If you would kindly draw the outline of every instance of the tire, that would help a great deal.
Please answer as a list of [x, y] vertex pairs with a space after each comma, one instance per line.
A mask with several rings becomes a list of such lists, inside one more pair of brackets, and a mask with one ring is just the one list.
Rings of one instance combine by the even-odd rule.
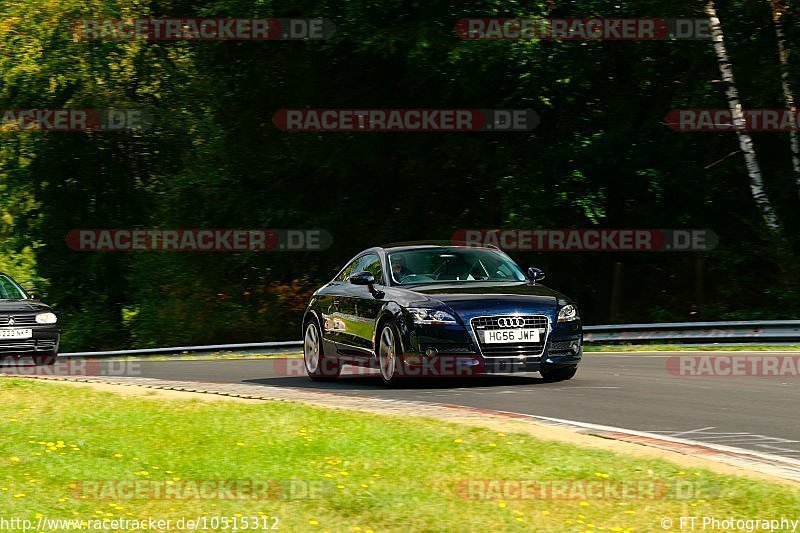
[[323, 342], [319, 325], [316, 319], [312, 319], [306, 323], [304, 330], [304, 364], [308, 377], [313, 381], [328, 381], [335, 380], [340, 374], [341, 370], [341, 366], [338, 360], [333, 357], [329, 357], [324, 354]]
[[32, 357], [33, 361], [36, 366], [51, 366], [55, 364], [56, 358], [56, 354], [44, 354], [42, 355], [33, 355]]
[[549, 382], [549, 383], [569, 380], [573, 378], [577, 371], [577, 366], [556, 367], [552, 367], [549, 365], [542, 365], [540, 369], [540, 373], [545, 382]]
[[391, 322], [386, 322], [381, 326], [377, 339], [376, 353], [381, 377], [383, 384], [388, 387], [393, 387], [397, 385], [400, 380], [398, 369], [401, 363], [402, 351], [397, 330]]

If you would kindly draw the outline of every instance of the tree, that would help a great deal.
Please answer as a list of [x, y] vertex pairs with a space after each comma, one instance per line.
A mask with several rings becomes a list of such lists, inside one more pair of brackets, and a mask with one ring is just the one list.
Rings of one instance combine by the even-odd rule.
[[726, 94], [733, 121], [733, 127], [737, 135], [741, 149], [743, 153], [750, 183], [751, 194], [768, 228], [774, 231], [780, 229], [777, 217], [765, 190], [761, 173], [752, 139], [746, 130], [746, 126], [732, 67], [726, 48], [724, 33], [716, 11], [714, 0], [708, 0], [705, 6], [705, 11], [710, 21], [710, 29], [715, 52], [723, 81], [726, 86]]

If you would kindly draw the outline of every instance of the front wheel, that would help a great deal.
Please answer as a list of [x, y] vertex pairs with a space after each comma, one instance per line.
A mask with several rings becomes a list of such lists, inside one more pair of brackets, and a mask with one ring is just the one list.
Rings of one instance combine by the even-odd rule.
[[326, 356], [324, 352], [321, 333], [318, 325], [315, 320], [311, 320], [306, 324], [304, 339], [304, 364], [308, 377], [313, 381], [326, 381], [336, 379], [339, 375], [341, 371], [341, 366], [338, 360], [334, 358]]
[[395, 332], [396, 331], [391, 323], [385, 323], [380, 331], [377, 354], [382, 381], [388, 388], [396, 385], [399, 379], [398, 375], [401, 362], [401, 351], [399, 341]]
[[556, 382], [569, 380], [574, 377], [577, 371], [577, 366], [555, 367], [548, 365], [542, 365], [540, 369], [540, 374], [546, 382]]

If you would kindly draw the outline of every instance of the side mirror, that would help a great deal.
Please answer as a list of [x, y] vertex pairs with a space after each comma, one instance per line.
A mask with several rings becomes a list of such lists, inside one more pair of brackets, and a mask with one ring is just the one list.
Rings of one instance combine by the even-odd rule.
[[350, 283], [356, 285], [363, 285], [370, 286], [375, 283], [375, 278], [370, 272], [366, 271], [356, 273], [352, 274], [349, 278]]
[[349, 278], [350, 283], [356, 285], [363, 285], [367, 286], [371, 294], [378, 299], [383, 298], [385, 293], [382, 291], [375, 289], [374, 285], [376, 282], [375, 277], [369, 271], [364, 271], [362, 272], [354, 273]]
[[26, 290], [26, 291], [28, 295], [28, 299], [33, 300], [39, 300], [39, 296], [35, 291], [34, 293], [34, 289], [33, 289]]
[[539, 269], [534, 267], [530, 267], [527, 272], [528, 277], [534, 284], [537, 282], [545, 279], [545, 275], [543, 271]]

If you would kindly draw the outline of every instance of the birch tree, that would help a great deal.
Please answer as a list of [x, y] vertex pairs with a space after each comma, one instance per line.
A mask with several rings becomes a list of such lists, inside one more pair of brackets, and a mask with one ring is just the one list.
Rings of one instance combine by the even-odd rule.
[[708, 0], [705, 6], [705, 11], [710, 21], [710, 32], [721, 75], [726, 87], [726, 95], [733, 122], [733, 127], [737, 135], [741, 151], [743, 152], [752, 196], [768, 228], [774, 231], [779, 230], [779, 224], [773, 207], [764, 189], [763, 181], [752, 138], [746, 130], [746, 126], [732, 67], [726, 48], [724, 34], [716, 10], [714, 0]]
[[[797, 116], [797, 109], [794, 97], [791, 88], [789, 78], [789, 50], [786, 44], [782, 18], [786, 10], [785, 0], [767, 0], [767, 3], [770, 8], [774, 27], [776, 32], [779, 57], [781, 68], [781, 82], [785, 108], [794, 116]], [[791, 129], [789, 132], [792, 157], [792, 165], [798, 190], [800, 190], [800, 140], [796, 129]]]

